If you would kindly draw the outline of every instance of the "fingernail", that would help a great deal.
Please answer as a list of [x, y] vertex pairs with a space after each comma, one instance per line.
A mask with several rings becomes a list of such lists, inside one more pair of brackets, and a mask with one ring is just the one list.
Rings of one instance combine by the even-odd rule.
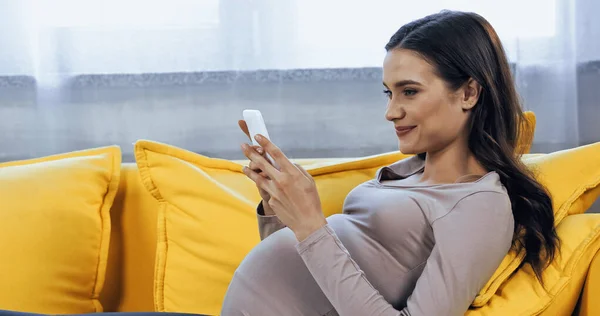
[[256, 136], [255, 134], [255, 138], [257, 141], [261, 141], [262, 140], [262, 136], [258, 134]]
[[244, 143], [242, 145], [241, 143], [241, 148], [244, 149], [246, 149], [248, 145]]
[[260, 146], [258, 149], [257, 147], [257, 151], [259, 154], [263, 154], [263, 150]]

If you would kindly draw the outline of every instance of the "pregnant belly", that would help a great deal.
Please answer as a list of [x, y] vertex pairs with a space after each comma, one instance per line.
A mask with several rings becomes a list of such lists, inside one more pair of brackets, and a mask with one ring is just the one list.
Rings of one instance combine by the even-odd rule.
[[228, 289], [223, 305], [222, 316], [240, 315], [324, 315], [333, 309], [331, 305], [306, 267], [295, 247], [297, 241], [292, 231], [286, 228], [276, 232], [264, 240], [251, 251], [242, 262], [236, 271]]
[[[291, 230], [286, 228], [276, 232], [264, 240], [249, 253], [237, 269], [226, 295], [223, 307], [223, 316], [234, 315], [325, 315], [334, 309], [306, 267], [296, 249], [297, 239]], [[357, 227], [358, 223], [348, 216], [339, 214], [328, 217], [328, 222], [352, 257], [364, 271], [366, 277], [387, 301], [396, 306], [402, 306], [413, 288], [421, 270], [403, 264], [374, 239]], [[411, 255], [411, 250], [404, 252]], [[418, 261], [419, 257], [412, 260]]]

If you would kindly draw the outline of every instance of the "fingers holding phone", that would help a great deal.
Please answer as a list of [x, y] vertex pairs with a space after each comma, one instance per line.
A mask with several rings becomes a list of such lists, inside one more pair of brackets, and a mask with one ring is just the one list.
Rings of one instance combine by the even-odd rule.
[[[240, 120], [239, 119], [238, 124], [240, 128], [249, 139], [252, 140], [250, 134], [248, 130], [248, 126], [244, 120]], [[251, 145], [250, 147], [254, 150], [259, 154], [265, 158], [267, 158], [266, 154], [264, 150], [261, 146], [257, 145]], [[261, 169], [256, 166], [251, 162], [250, 163], [248, 167], [252, 170], [267, 178], [268, 177]]]
[[[266, 152], [256, 141], [254, 137], [257, 133], [269, 138], [269, 136], [261, 113], [257, 110], [243, 110], [243, 120], [239, 120], [238, 124], [243, 133], [247, 136], [252, 143], [250, 147], [263, 157], [277, 169], [277, 165], [273, 164], [273, 160]], [[269, 193], [257, 186], [260, 195], [263, 200], [263, 208], [266, 215], [275, 215], [274, 211], [271, 208], [268, 203], [271, 198]], [[248, 168], [258, 173], [263, 177], [268, 178], [265, 172], [262, 170], [251, 161]]]
[[[270, 195], [264, 190], [257, 186], [259, 193], [263, 201], [263, 209], [266, 215], [274, 215], [274, 213], [270, 207], [268, 203], [270, 199]], [[243, 120], [239, 120], [238, 124], [243, 133], [252, 141], [248, 128], [247, 123]], [[251, 161], [248, 168], [258, 173], [263, 177], [268, 178], [265, 172], [264, 172], [259, 168]], [[259, 146], [255, 145], [251, 145], [250, 147], [262, 156], [266, 158], [265, 152], [263, 148]]]
[[[261, 135], [267, 139], [270, 140], [269, 134], [262, 115], [260, 111], [251, 109], [247, 109], [243, 111], [243, 123], [240, 123], [240, 126], [245, 133], [250, 139], [254, 146], [259, 146], [259, 144], [255, 137], [257, 135]], [[269, 163], [277, 169], [279, 169], [279, 167], [269, 154], [265, 152], [265, 156]]]

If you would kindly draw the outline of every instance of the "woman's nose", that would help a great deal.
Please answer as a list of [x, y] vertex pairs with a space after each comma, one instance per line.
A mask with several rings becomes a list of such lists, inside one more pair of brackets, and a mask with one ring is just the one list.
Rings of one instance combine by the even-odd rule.
[[403, 106], [399, 104], [395, 104], [390, 100], [387, 107], [385, 114], [385, 116], [386, 120], [391, 121], [392, 121], [404, 118], [406, 114], [406, 113], [403, 108]]

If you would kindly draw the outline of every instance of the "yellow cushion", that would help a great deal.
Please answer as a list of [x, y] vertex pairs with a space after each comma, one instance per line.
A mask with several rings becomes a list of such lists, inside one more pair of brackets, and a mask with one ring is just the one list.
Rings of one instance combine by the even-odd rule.
[[590, 264], [586, 278], [584, 282], [584, 287], [582, 291], [579, 303], [573, 315], [588, 316], [600, 315], [600, 304], [598, 304], [597, 300], [600, 295], [600, 251], [598, 251]]
[[532, 145], [536, 124], [536, 117], [534, 112], [529, 111], [525, 111], [524, 114], [525, 120], [522, 124], [520, 128], [519, 133], [520, 133], [516, 148], [516, 152], [520, 154], [525, 154], [529, 153]]
[[[209, 158], [167, 145], [145, 141], [137, 141], [135, 148], [135, 156], [143, 183], [159, 203], [158, 236], [155, 282], [155, 310], [162, 311], [218, 314], [225, 293], [233, 273], [243, 258], [260, 240], [258, 233], [256, 217], [256, 207], [260, 199], [255, 186], [241, 171], [242, 165], [226, 160]], [[406, 156], [398, 153], [370, 157], [359, 161], [350, 161], [343, 164], [324, 166], [311, 170], [316, 180], [327, 215], [341, 212], [344, 198], [357, 184], [369, 180], [380, 166], [390, 164]], [[303, 164], [311, 164], [311, 160], [303, 160]]]
[[51, 314], [89, 313], [103, 311], [98, 298], [103, 286], [109, 246], [110, 228], [109, 211], [118, 188], [121, 153], [119, 147], [106, 147], [29, 160], [12, 162], [0, 164], [0, 230], [2, 234], [0, 241], [0, 251], [2, 255], [0, 262], [1, 279], [0, 284], [0, 309]]
[[562, 241], [560, 251], [561, 255], [543, 273], [544, 282], [547, 293], [536, 279], [531, 267], [527, 265], [520, 269], [505, 282], [487, 304], [480, 308], [469, 310], [467, 315], [471, 316], [482, 315], [490, 316], [521, 315], [571, 315], [582, 289], [588, 269], [593, 258], [600, 248], [600, 214], [581, 214], [567, 217], [557, 227], [558, 234]]
[[[523, 155], [523, 160], [528, 167], [534, 171], [537, 180], [546, 187], [552, 198], [552, 203], [555, 216], [555, 224], [558, 225], [567, 215], [584, 213], [600, 195], [600, 142], [590, 145], [582, 146], [549, 154]], [[493, 276], [484, 287], [474, 301], [472, 305], [476, 307], [484, 306], [505, 281], [518, 267], [523, 261], [525, 254], [524, 249], [517, 253], [513, 249], [503, 260]]]
[[600, 142], [543, 155], [533, 155], [524, 159], [526, 165], [533, 169], [537, 176], [538, 181], [546, 187], [552, 196], [555, 216], [555, 223], [557, 224], [568, 215], [580, 214], [585, 212], [594, 202], [600, 195]]

